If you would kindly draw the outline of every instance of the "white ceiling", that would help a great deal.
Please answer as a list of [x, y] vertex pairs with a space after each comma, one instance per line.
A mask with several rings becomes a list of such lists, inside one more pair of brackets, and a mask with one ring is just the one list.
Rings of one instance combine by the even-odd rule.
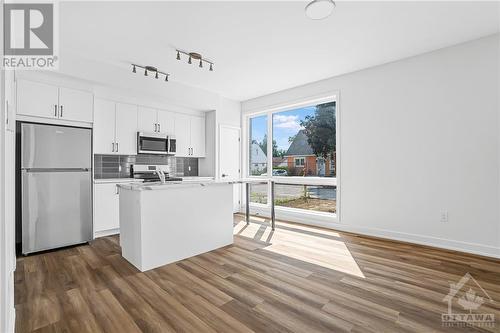
[[[499, 11], [497, 2], [339, 2], [332, 16], [322, 21], [312, 21], [305, 16], [304, 8], [307, 3], [302, 1], [280, 2], [255, 1], [251, 2], [234, 1], [228, 2], [138, 2], [64, 2], [60, 4], [60, 47], [84, 57], [123, 67], [123, 71], [131, 69], [125, 65], [132, 62], [156, 66], [172, 74], [171, 79], [180, 83], [205, 89], [235, 100], [245, 100], [307, 83], [411, 56], [499, 32]], [[214, 72], [198, 68], [197, 64], [188, 65], [186, 60], [175, 61], [175, 48], [198, 52], [215, 62]]]

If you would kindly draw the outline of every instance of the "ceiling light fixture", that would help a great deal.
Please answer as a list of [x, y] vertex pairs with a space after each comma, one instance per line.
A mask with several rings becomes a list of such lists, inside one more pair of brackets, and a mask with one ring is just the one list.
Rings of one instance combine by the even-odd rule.
[[197, 60], [199, 60], [199, 67], [203, 69], [203, 63], [209, 64], [209, 71], [213, 71], [213, 67], [214, 63], [211, 61], [205, 58], [200, 54], [195, 52], [187, 52], [182, 50], [176, 49], [177, 54], [176, 59], [180, 61], [180, 54], [182, 54], [188, 56], [188, 64], [192, 64], [192, 59]]
[[332, 0], [313, 0], [305, 7], [305, 11], [307, 16], [311, 19], [316, 20], [321, 20], [326, 18], [331, 15], [333, 11], [337, 4]]
[[165, 77], [165, 81], [169, 82], [168, 78], [170, 74], [168, 73], [163, 72], [157, 69], [156, 67], [152, 66], [143, 66], [136, 64], [131, 64], [133, 68], [131, 72], [136, 73], [136, 67], [141, 68], [139, 69], [144, 69], [144, 76], [148, 76], [148, 72], [154, 73], [155, 75], [153, 76], [157, 79], [159, 79], [159, 75], [164, 75]]

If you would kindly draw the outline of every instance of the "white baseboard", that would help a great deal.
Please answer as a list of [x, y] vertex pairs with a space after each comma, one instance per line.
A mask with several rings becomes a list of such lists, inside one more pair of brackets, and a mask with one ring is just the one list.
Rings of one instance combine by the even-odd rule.
[[97, 238], [113, 235], [121, 233], [119, 228], [114, 228], [116, 229], [112, 229], [99, 231], [94, 232], [94, 239]]
[[[382, 229], [362, 227], [349, 225], [345, 223], [339, 223], [336, 218], [332, 217], [329, 218], [321, 215], [283, 211], [276, 209], [276, 217], [281, 220], [295, 222], [308, 225], [322, 227], [335, 230], [354, 233], [362, 235], [382, 238], [428, 246], [462, 252], [500, 259], [500, 247], [491, 246], [454, 240], [430, 236], [393, 231]], [[257, 207], [251, 206], [250, 213], [270, 218], [269, 209], [265, 207]]]

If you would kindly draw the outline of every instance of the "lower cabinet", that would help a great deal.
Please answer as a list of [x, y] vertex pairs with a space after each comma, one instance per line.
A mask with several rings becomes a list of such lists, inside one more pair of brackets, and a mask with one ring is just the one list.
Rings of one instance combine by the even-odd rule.
[[117, 233], [119, 232], [119, 198], [117, 184], [115, 183], [103, 183], [101, 184], [94, 184], [94, 237], [102, 236]]

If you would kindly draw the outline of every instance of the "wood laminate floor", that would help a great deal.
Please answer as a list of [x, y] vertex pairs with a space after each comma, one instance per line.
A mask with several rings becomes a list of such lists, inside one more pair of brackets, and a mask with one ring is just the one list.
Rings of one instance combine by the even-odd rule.
[[[248, 332], [453, 332], [500, 332], [500, 261], [465, 254], [293, 224], [278, 222], [276, 231], [272, 233], [267, 221], [254, 216], [252, 225], [246, 226], [242, 216], [235, 216], [235, 241], [233, 245], [146, 272], [141, 273], [120, 256], [118, 236], [100, 238], [87, 245], [19, 258], [15, 278], [16, 332], [23, 332]], [[473, 290], [484, 304], [472, 313], [493, 313], [497, 320], [494, 327], [472, 328], [442, 327], [441, 314], [448, 312], [448, 304], [442, 300], [450, 290], [450, 282], [458, 283], [467, 272], [485, 289], [478, 288], [470, 278], [452, 302], [454, 312], [465, 312], [458, 299], [466, 297], [465, 291]]]

